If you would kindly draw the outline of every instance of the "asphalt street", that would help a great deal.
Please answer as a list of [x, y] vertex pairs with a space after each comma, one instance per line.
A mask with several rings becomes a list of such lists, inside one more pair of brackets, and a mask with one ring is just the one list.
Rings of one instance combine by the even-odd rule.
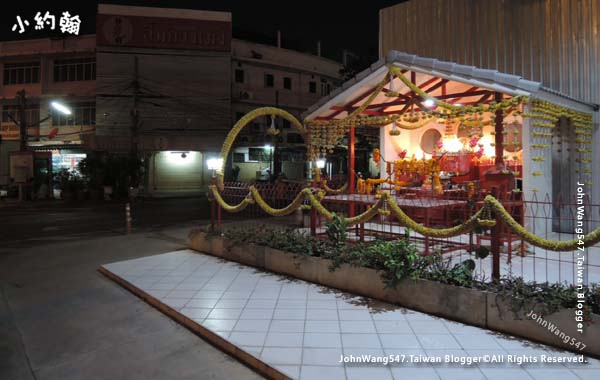
[[[47, 202], [27, 202], [20, 206], [13, 204], [0, 204], [0, 248], [5, 252], [10, 249], [16, 249], [44, 243], [69, 240], [90, 236], [107, 236], [123, 234], [126, 230], [125, 207], [125, 202], [110, 202], [98, 201], [74, 202], [66, 203], [61, 201]], [[210, 217], [209, 203], [205, 196], [195, 198], [147, 199], [136, 200], [131, 204], [132, 228], [137, 232], [154, 230], [179, 223], [196, 222]]]
[[31, 204], [18, 208], [0, 207], [1, 226], [0, 231], [0, 380], [88, 379], [133, 380], [262, 379], [257, 374], [192, 333], [99, 273], [96, 269], [102, 264], [163, 253], [185, 248], [188, 231], [193, 227], [208, 223], [203, 217], [208, 211], [207, 202], [200, 198], [140, 201], [133, 205], [134, 233], [125, 235], [124, 205], [115, 203]]

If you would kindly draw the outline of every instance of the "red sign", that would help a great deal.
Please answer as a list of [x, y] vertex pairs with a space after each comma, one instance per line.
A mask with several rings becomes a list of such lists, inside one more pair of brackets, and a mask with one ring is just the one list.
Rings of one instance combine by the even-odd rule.
[[230, 22], [221, 21], [163, 18], [98, 14], [97, 19], [97, 44], [148, 48], [184, 49], [222, 51], [230, 51], [232, 34]]
[[19, 127], [16, 125], [12, 123], [8, 124], [1, 124], [0, 127], [0, 135], [2, 136], [3, 140], [19, 140], [20, 138], [20, 134]]

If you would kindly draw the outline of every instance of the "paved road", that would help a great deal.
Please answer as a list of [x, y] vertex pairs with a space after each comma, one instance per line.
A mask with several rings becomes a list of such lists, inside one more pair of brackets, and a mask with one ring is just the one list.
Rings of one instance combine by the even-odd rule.
[[20, 208], [0, 203], [0, 380], [38, 379], [178, 379], [261, 379], [257, 374], [204, 341], [95, 271], [101, 264], [183, 249], [189, 228], [208, 223], [209, 207], [205, 198], [182, 199], [161, 199], [136, 201], [132, 206], [134, 234], [125, 235], [124, 204], [99, 202], [65, 203], [57, 202], [29, 203]]
[[[0, 202], [0, 240], [4, 248], [21, 248], [43, 243], [68, 240], [82, 237], [90, 234], [117, 235], [125, 232], [125, 204], [113, 202], [81, 202], [65, 203], [59, 201], [42, 203], [28, 202], [23, 207], [3, 206]], [[134, 231], [146, 231], [180, 223], [196, 221], [209, 218], [210, 214], [209, 204], [206, 198], [153, 199], [136, 201], [131, 205]]]

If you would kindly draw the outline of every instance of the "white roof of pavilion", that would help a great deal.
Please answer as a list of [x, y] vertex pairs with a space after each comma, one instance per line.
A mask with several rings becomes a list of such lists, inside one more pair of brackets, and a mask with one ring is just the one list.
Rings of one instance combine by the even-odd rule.
[[[530, 81], [516, 75], [501, 73], [496, 70], [482, 69], [475, 67], [423, 57], [396, 51], [390, 51], [385, 59], [381, 59], [348, 81], [312, 106], [302, 115], [304, 119], [312, 120], [316, 118], [333, 119], [341, 119], [367, 99], [374, 89], [388, 74], [388, 65], [394, 65], [410, 76], [412, 81], [430, 96], [456, 104], [473, 104], [485, 101], [493, 100], [493, 93], [498, 92], [502, 93], [507, 97], [522, 95], [544, 100], [576, 110], [584, 112], [593, 112], [599, 109], [597, 105], [582, 102], [544, 87], [538, 82]], [[412, 92], [400, 79], [394, 78], [392, 91], [400, 93], [400, 97], [389, 97], [384, 94], [390, 90], [390, 82], [385, 86], [382, 92], [377, 96], [363, 113], [369, 115], [378, 115], [400, 113], [407, 109], [407, 104], [411, 99], [408, 95]]]

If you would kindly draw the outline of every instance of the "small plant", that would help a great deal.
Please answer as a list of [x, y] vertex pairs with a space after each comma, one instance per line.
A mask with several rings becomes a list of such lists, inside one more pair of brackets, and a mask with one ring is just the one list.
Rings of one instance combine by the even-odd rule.
[[451, 258], [444, 259], [440, 252], [435, 252], [430, 258], [430, 262], [429, 271], [426, 273], [425, 278], [436, 281], [452, 285], [467, 287], [472, 287], [473, 283], [473, 272], [475, 268], [475, 262], [469, 259], [451, 266]]
[[402, 280], [408, 278], [415, 280], [421, 277], [428, 265], [427, 261], [419, 255], [417, 247], [411, 242], [407, 238], [391, 241], [376, 241], [370, 248], [371, 254], [378, 256], [383, 264], [383, 278], [387, 287], [394, 287]]
[[339, 216], [334, 213], [332, 220], [326, 223], [326, 234], [330, 243], [335, 247], [340, 248], [345, 247], [347, 243], [347, 225], [344, 218]]

